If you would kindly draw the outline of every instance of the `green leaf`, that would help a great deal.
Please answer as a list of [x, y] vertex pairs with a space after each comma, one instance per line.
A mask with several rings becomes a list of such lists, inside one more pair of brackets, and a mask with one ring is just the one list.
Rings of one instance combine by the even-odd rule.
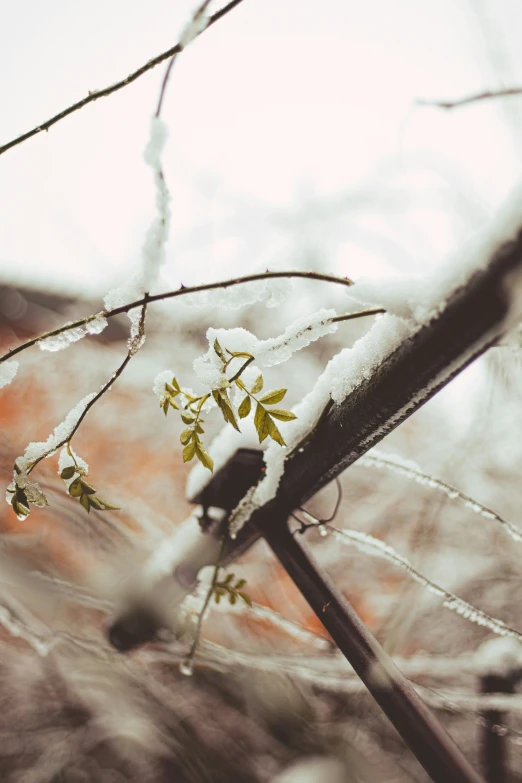
[[262, 374], [260, 374], [252, 387], [251, 392], [252, 394], [256, 394], [260, 392], [263, 388], [264, 382]]
[[193, 459], [193, 458], [196, 453], [196, 442], [192, 441], [187, 444], [183, 450], [183, 462], [187, 462]]
[[88, 484], [85, 480], [81, 478], [80, 481], [83, 492], [90, 495], [94, 494], [96, 492], [95, 488]]
[[228, 596], [230, 604], [232, 605], [236, 604], [237, 600], [237, 596], [235, 593], [231, 592]]
[[268, 405], [276, 404], [281, 401], [284, 397], [288, 389], [280, 388], [267, 393], [260, 400], [263, 404]]
[[255, 359], [254, 358], [250, 353], [244, 352], [229, 352], [230, 356], [234, 358], [243, 358], [251, 360]]
[[175, 397], [179, 394], [181, 393], [179, 387], [175, 388], [167, 383], [165, 385], [165, 390], [168, 391], [170, 396]]
[[[92, 507], [93, 506], [97, 509], [99, 504], [102, 507], [97, 510], [102, 511], [120, 511], [120, 506], [115, 506], [107, 500], [104, 500], [97, 495], [90, 495], [89, 498]], [[96, 501], [97, 505], [94, 505], [94, 501]]]
[[208, 468], [213, 473], [214, 463], [210, 456], [202, 446], [200, 442], [195, 445], [195, 451], [196, 455], [204, 467]]
[[226, 358], [222, 349], [217, 339], [216, 339], [213, 346], [215, 352], [218, 356], [224, 363], [226, 362]]
[[22, 517], [25, 519], [29, 515], [30, 511], [29, 507], [24, 505], [16, 500], [15, 496], [13, 496], [12, 503], [12, 507], [15, 513], [18, 517]]
[[80, 497], [83, 492], [82, 485], [82, 481], [80, 477], [76, 478], [70, 485], [68, 489], [69, 494], [73, 497]]
[[214, 592], [214, 594], [215, 602], [219, 605], [220, 601], [224, 594], [224, 592], [222, 589], [216, 588]]
[[235, 574], [232, 572], [226, 576], [226, 577], [223, 583], [224, 584], [226, 585], [231, 583], [231, 582], [234, 578]]
[[76, 472], [76, 468], [74, 466], [71, 466], [67, 467], [62, 470], [60, 475], [62, 479], [67, 480], [73, 478]]
[[181, 434], [180, 437], [180, 441], [182, 445], [186, 445], [191, 439], [193, 435], [193, 430], [189, 429], [185, 429]]
[[161, 406], [164, 412], [165, 416], [167, 415], [169, 408], [169, 400], [170, 399], [166, 398], [161, 402], [160, 401], [160, 406]]
[[265, 440], [269, 433], [269, 422], [270, 420], [267, 413], [263, 407], [258, 403], [256, 407], [256, 411], [254, 419], [254, 424], [256, 428], [260, 443], [261, 443]]
[[268, 433], [270, 437], [282, 446], [286, 445], [284, 440], [280, 432], [274, 422], [270, 417], [270, 414], [267, 414], [268, 424]]
[[175, 388], [177, 392], [180, 392], [181, 390], [179, 385], [175, 377], [173, 377], [172, 382], [171, 382], [173, 387]]
[[252, 606], [252, 601], [248, 595], [246, 593], [242, 592], [238, 592], [238, 594], [243, 601], [251, 608]]
[[194, 423], [195, 419], [195, 417], [191, 414], [181, 414], [181, 418], [184, 423], [186, 424], [190, 424]]
[[90, 504], [95, 508], [102, 511], [109, 510], [120, 510], [120, 507], [116, 506], [96, 495], [90, 495], [89, 498]]
[[242, 578], [236, 582], [234, 590], [235, 589], [236, 591], [241, 590], [241, 588], [245, 586], [246, 582], [246, 579]]
[[168, 400], [169, 405], [174, 408], [174, 409], [179, 410], [179, 407], [173, 398], [169, 397]]
[[241, 419], [245, 418], [250, 414], [251, 408], [251, 398], [247, 395], [243, 400], [240, 405], [238, 409], [238, 414]]
[[85, 494], [82, 494], [80, 498], [80, 502], [81, 504], [88, 513], [90, 513], [90, 507], [91, 507], [89, 495]]
[[198, 434], [203, 434], [204, 432], [204, 431], [199, 422], [198, 422], [195, 427], [195, 432]]
[[283, 421], [289, 421], [293, 420], [297, 418], [295, 414], [289, 411], [282, 409], [272, 409], [269, 414], [276, 419]]
[[230, 422], [237, 431], [241, 431], [237, 423], [233, 409], [231, 405], [227, 394], [225, 390], [219, 389], [213, 391], [214, 398], [219, 407], [226, 422]]

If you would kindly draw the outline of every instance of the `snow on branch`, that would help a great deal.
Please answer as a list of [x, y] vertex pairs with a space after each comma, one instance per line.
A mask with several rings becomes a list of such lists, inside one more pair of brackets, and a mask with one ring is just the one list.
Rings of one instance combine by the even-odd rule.
[[363, 466], [386, 469], [394, 473], [414, 481], [421, 485], [441, 492], [452, 500], [459, 500], [471, 511], [487, 519], [499, 522], [507, 533], [517, 542], [522, 542], [522, 530], [493, 511], [474, 500], [456, 488], [425, 474], [416, 466], [395, 455], [390, 455], [374, 450], [371, 453], [364, 455], [358, 460], [358, 464]]
[[[111, 297], [104, 310], [53, 329], [27, 341], [7, 352], [0, 359], [1, 365], [24, 350], [50, 338], [53, 338], [87, 324], [92, 321], [99, 321], [103, 318], [108, 319], [155, 302], [221, 289], [229, 289], [235, 286], [262, 280], [290, 278], [296, 278], [327, 282], [344, 286], [353, 286], [353, 281], [348, 278], [313, 272], [297, 271], [282, 271], [272, 272], [268, 271], [217, 282], [189, 287], [182, 285], [177, 289], [148, 296], [144, 296], [130, 285], [128, 289], [121, 287], [108, 294], [106, 298]], [[126, 302], [126, 290], [129, 298], [137, 296], [140, 297]], [[117, 302], [113, 295], [117, 297]]]
[[522, 643], [522, 633], [508, 626], [500, 620], [489, 615], [431, 581], [413, 567], [407, 559], [397, 553], [395, 549], [381, 540], [367, 534], [353, 530], [339, 529], [329, 524], [326, 526], [340, 543], [351, 544], [364, 553], [382, 558], [391, 562], [403, 569], [412, 579], [426, 588], [431, 593], [443, 599], [443, 606], [455, 612], [469, 621], [485, 628], [500, 636], [510, 637]]

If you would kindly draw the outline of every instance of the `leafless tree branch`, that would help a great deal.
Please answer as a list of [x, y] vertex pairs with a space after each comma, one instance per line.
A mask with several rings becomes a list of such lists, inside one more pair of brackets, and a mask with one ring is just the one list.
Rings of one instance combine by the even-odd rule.
[[448, 110], [470, 104], [487, 100], [505, 97], [522, 95], [522, 87], [513, 87], [491, 91], [485, 91], [469, 95], [462, 98], [451, 101], [446, 101], [423, 99], [416, 100], [417, 105], [428, 106]]
[[[93, 102], [99, 98], [106, 97], [128, 85], [162, 62], [178, 54], [183, 48], [178, 42], [175, 46], [153, 58], [123, 79], [103, 89], [90, 92], [86, 97], [56, 114], [36, 127], [12, 140], [0, 147], [0, 155], [43, 131], [47, 131], [55, 124], [76, 111]], [[241, 3], [244, 0], [233, 0], [211, 16], [207, 26], [209, 28]]]
[[178, 289], [160, 294], [148, 295], [143, 298], [121, 306], [108, 311], [102, 311], [63, 325], [40, 335], [18, 346], [0, 357], [0, 364], [44, 339], [51, 338], [75, 328], [85, 325], [99, 316], [110, 318], [152, 302], [160, 301], [189, 294], [222, 288], [228, 288], [236, 285], [265, 279], [284, 278], [301, 278], [333, 283], [348, 286], [353, 285], [353, 281], [346, 277], [342, 278], [331, 275], [312, 272], [298, 271], [267, 272], [254, 274], [219, 282], [190, 287], [182, 286]]

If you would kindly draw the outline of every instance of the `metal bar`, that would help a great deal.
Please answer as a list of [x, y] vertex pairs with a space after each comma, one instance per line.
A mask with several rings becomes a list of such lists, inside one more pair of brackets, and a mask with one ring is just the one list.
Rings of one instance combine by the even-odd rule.
[[[507, 756], [507, 748], [506, 737], [499, 733], [497, 727], [505, 721], [505, 714], [497, 710], [487, 710], [482, 713], [486, 722], [482, 734], [482, 740], [481, 755], [485, 778], [488, 783], [507, 783], [508, 779]], [[494, 693], [510, 694], [514, 692], [514, 679], [512, 675], [505, 676], [489, 674], [481, 677], [481, 693], [489, 694]]]
[[393, 662], [362, 622], [351, 606], [309, 556], [291, 532], [284, 518], [276, 517], [263, 527], [263, 536], [314, 611], [372, 695], [431, 778], [436, 783], [481, 783], [481, 778]]
[[231, 544], [228, 555], [231, 559], [247, 549], [258, 537], [263, 520], [297, 508], [314, 495], [425, 403], [476, 358], [494, 344], [505, 328], [505, 319], [510, 309], [514, 271], [519, 275], [522, 264], [522, 230], [513, 239], [501, 245], [486, 268], [474, 272], [466, 283], [457, 288], [434, 318], [416, 332], [387, 357], [369, 378], [364, 380], [340, 405], [332, 406], [306, 442], [289, 456], [275, 498], [253, 514], [250, 521]]

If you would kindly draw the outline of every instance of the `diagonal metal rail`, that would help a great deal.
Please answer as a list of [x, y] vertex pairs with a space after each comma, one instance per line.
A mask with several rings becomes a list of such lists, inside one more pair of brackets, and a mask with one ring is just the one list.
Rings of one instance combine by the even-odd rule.
[[[365, 380], [339, 406], [332, 405], [303, 446], [288, 457], [276, 497], [255, 511], [236, 539], [230, 542], [225, 553], [225, 561], [231, 561], [261, 537], [265, 538], [307, 600], [377, 701], [435, 783], [477, 783], [481, 779], [352, 609], [291, 534], [287, 524], [289, 515], [418, 409], [477, 357], [494, 344], [504, 331], [522, 265], [522, 234], [520, 230], [494, 252], [486, 268], [471, 273], [468, 280], [454, 291], [435, 317], [389, 354], [369, 379]], [[205, 507], [214, 506], [230, 511], [261, 475], [262, 463], [259, 453], [241, 450], [192, 501]], [[184, 591], [190, 589], [187, 571], [195, 576], [199, 567], [215, 562], [216, 547], [209, 547], [209, 536], [202, 535], [173, 571], [173, 578]], [[113, 641], [126, 635], [125, 650], [133, 646], [131, 625], [118, 618], [113, 625]], [[135, 644], [146, 641], [143, 632]], [[219, 528], [212, 533], [217, 539]]]

